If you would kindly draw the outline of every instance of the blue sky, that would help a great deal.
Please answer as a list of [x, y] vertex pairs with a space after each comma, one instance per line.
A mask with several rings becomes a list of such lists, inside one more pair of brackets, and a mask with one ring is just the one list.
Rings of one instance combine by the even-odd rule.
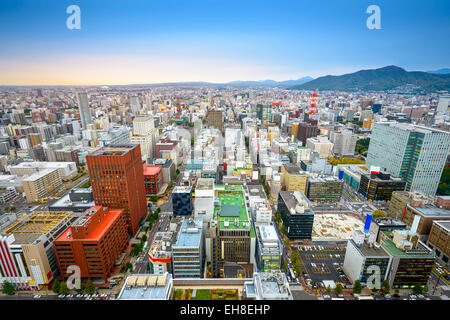
[[[344, 0], [288, 1], [242, 0], [238, 1], [168, 0], [89, 1], [65, 0], [13, 0], [0, 3], [0, 84], [116, 84], [176, 81], [205, 81], [220, 82], [236, 80], [294, 79], [309, 75], [315, 77], [330, 74], [339, 74], [394, 64], [410, 70], [432, 70], [450, 66], [450, 0], [394, 0], [386, 1]], [[370, 30], [366, 27], [367, 7], [373, 3], [381, 8], [381, 30]], [[67, 8], [72, 3], [81, 8], [81, 30], [66, 29]]]

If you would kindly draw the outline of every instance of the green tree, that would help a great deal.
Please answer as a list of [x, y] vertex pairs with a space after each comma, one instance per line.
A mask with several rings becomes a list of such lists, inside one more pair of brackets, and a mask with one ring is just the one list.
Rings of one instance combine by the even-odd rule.
[[288, 239], [286, 239], [285, 242], [286, 247], [289, 248], [290, 244], [290, 240]]
[[390, 285], [388, 280], [384, 280], [382, 283], [381, 288], [380, 288], [382, 293], [385, 294], [389, 294], [390, 292]]
[[412, 288], [414, 289], [412, 289], [414, 294], [421, 294], [423, 293], [423, 289], [422, 286], [421, 286], [417, 284]]
[[86, 284], [85, 292], [88, 294], [94, 294], [95, 292], [95, 287], [92, 280], [90, 279], [89, 279]]
[[286, 235], [286, 229], [284, 225], [282, 225], [280, 229], [281, 233], [284, 235]]
[[328, 285], [326, 289], [326, 293], [329, 294], [331, 293], [331, 289], [329, 285]]
[[56, 279], [53, 283], [52, 287], [52, 291], [55, 293], [59, 293], [60, 289], [60, 287], [61, 283], [57, 280]]
[[158, 196], [156, 195], [151, 195], [150, 197], [150, 201], [155, 202], [155, 204], [158, 200]]
[[175, 173], [178, 174], [176, 175], [180, 174], [180, 170], [178, 169], [177, 168]]
[[68, 294], [69, 292], [69, 288], [68, 290], [67, 284], [64, 280], [62, 283], [61, 281], [59, 293], [62, 294]]
[[144, 242], [147, 241], [148, 238], [146, 234], [145, 233], [142, 237], [142, 241]]
[[357, 280], [354, 282], [353, 289], [353, 293], [358, 294], [360, 294], [362, 292], [362, 288], [361, 284], [359, 280]]
[[384, 211], [380, 210], [374, 210], [372, 214], [374, 218], [375, 217], [386, 217], [386, 215]]
[[428, 293], [429, 292], [429, 288], [427, 284], [425, 284], [425, 286], [423, 288], [423, 293]]
[[335, 289], [334, 290], [334, 291], [337, 295], [342, 294], [343, 288], [341, 284], [337, 284]]
[[2, 287], [2, 293], [9, 295], [13, 295], [14, 294], [16, 290], [15, 286], [14, 286], [10, 283], [6, 281], [4, 281]]

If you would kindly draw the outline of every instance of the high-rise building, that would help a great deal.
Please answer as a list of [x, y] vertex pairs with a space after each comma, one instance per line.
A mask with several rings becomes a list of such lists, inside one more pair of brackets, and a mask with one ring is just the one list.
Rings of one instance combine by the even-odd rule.
[[406, 182], [399, 178], [395, 178], [391, 177], [389, 173], [385, 172], [372, 173], [367, 171], [366, 173], [361, 175], [360, 183], [358, 192], [363, 195], [363, 197], [370, 201], [389, 201], [393, 192], [396, 191], [404, 191], [405, 186]]
[[80, 276], [83, 278], [102, 278], [106, 280], [113, 268], [116, 261], [121, 253], [127, 248], [128, 242], [127, 222], [122, 210], [111, 210], [100, 206], [96, 206], [89, 209], [82, 215], [63, 233], [53, 242], [61, 273], [65, 280], [72, 272], [67, 272], [67, 268], [73, 265], [77, 265], [80, 269]]
[[145, 193], [143, 167], [141, 157], [140, 146], [135, 144], [114, 144], [101, 148], [87, 155], [86, 158], [95, 204], [114, 209], [123, 209], [127, 220], [129, 231], [133, 235], [137, 233], [141, 220], [144, 219], [147, 213], [147, 206]]
[[311, 137], [316, 137], [318, 132], [318, 128], [316, 124], [306, 123], [300, 123], [298, 127], [297, 139], [302, 142], [302, 146], [306, 146], [307, 139]]
[[78, 98], [78, 102], [80, 117], [83, 129], [87, 129], [87, 125], [92, 123], [92, 118], [89, 105], [87, 93], [85, 92], [80, 92], [78, 93], [77, 94]]
[[314, 214], [309, 201], [302, 191], [282, 191], [279, 193], [278, 204], [278, 211], [280, 212], [283, 223], [286, 229], [287, 235], [290, 239], [311, 239], [314, 218]]
[[398, 177], [406, 180], [406, 191], [420, 191], [431, 196], [435, 195], [450, 148], [450, 133], [445, 131], [414, 125], [403, 123], [377, 123], [373, 126], [366, 164], [368, 166], [377, 166], [391, 173], [394, 177]]
[[320, 203], [336, 203], [340, 201], [342, 195], [343, 185], [343, 181], [334, 176], [319, 176], [315, 177], [308, 177], [307, 191], [306, 195], [310, 201]]
[[355, 149], [356, 145], [357, 135], [350, 130], [343, 130], [339, 132], [332, 131], [330, 134], [330, 140], [334, 145], [333, 149], [333, 153], [342, 157], [351, 156], [355, 155]]
[[189, 216], [193, 213], [192, 196], [192, 187], [188, 186], [175, 186], [172, 192], [172, 196], [173, 216]]
[[204, 244], [204, 231], [202, 218], [198, 217], [193, 219], [185, 219], [179, 232], [178, 238], [176, 243], [172, 245], [172, 262], [174, 278], [203, 278], [204, 270], [205, 253]]

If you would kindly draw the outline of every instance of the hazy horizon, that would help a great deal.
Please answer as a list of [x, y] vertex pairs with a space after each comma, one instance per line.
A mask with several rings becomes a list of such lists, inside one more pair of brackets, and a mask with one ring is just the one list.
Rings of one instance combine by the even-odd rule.
[[[419, 0], [379, 1], [375, 3], [355, 0], [341, 1], [325, 0], [318, 3], [286, 0], [277, 2], [260, 0], [213, 2], [203, 0], [191, 1], [174, 0], [132, 1], [122, 5], [117, 1], [55, 0], [45, 1], [19, 0], [0, 4], [0, 33], [2, 40], [0, 55], [0, 86], [84, 86], [146, 84], [177, 82], [197, 82], [226, 83], [231, 81], [294, 80], [307, 76], [314, 77], [351, 73], [363, 69], [374, 69], [394, 64], [409, 71], [429, 71], [449, 67], [450, 38], [450, 2], [441, 0], [425, 3]], [[367, 7], [376, 3], [381, 9], [381, 30], [370, 30], [366, 27]], [[66, 8], [74, 3], [81, 8], [81, 30], [68, 30]]]

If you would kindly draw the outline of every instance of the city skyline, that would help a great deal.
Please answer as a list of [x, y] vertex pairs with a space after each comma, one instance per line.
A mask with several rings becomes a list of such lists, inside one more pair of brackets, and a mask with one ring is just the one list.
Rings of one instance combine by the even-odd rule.
[[[137, 1], [128, 6], [102, 1], [91, 2], [83, 1], [47, 1], [43, 7], [39, 2], [17, 1], [3, 4], [0, 9], [1, 35], [5, 45], [0, 55], [0, 85], [123, 85], [127, 84], [204, 81], [218, 83], [241, 80], [292, 80], [307, 76], [315, 78], [326, 75], [337, 75], [395, 64], [409, 71], [425, 71], [449, 67], [448, 55], [450, 44], [437, 39], [447, 39], [450, 32], [447, 22], [450, 14], [449, 4], [443, 1], [424, 3], [417, 1], [377, 1], [381, 11], [381, 30], [369, 30], [365, 23], [369, 15], [365, 12], [371, 3], [367, 1], [326, 2], [321, 4], [287, 1], [276, 5], [267, 1], [230, 2], [213, 4], [197, 1], [193, 3], [153, 1]], [[66, 8], [73, 4], [79, 5], [81, 12], [81, 30], [68, 30]]]

